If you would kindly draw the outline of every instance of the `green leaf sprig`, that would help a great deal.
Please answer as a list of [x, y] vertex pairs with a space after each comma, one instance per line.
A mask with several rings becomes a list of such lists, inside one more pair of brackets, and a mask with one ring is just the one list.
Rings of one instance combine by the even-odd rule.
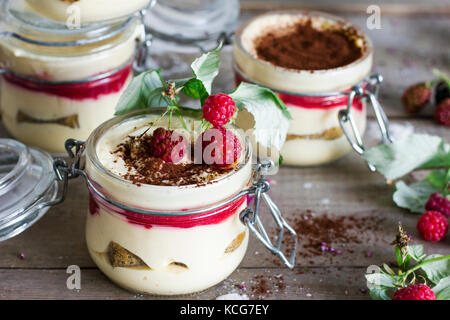
[[[179, 105], [180, 94], [199, 100], [201, 107], [212, 91], [213, 81], [219, 73], [220, 67], [220, 52], [222, 48], [222, 43], [217, 48], [197, 58], [191, 65], [193, 76], [189, 78], [165, 81], [162, 77], [160, 70], [149, 70], [134, 78], [121, 97], [116, 107], [116, 115], [124, 114], [135, 110], [158, 107], [167, 107], [161, 118], [169, 114], [169, 127], [172, 114], [178, 115], [187, 131], [187, 128], [181, 115], [181, 109], [187, 109]], [[230, 95], [235, 102], [239, 111], [246, 110], [252, 115], [255, 121], [253, 133], [257, 142], [265, 146], [275, 146], [279, 151], [285, 140], [291, 116], [285, 105], [277, 95], [269, 89], [258, 85], [242, 82]], [[207, 130], [212, 125], [202, 118], [201, 131]], [[201, 117], [201, 110], [197, 109], [197, 116]], [[276, 131], [276, 137], [272, 136]]]
[[400, 224], [398, 234], [394, 242], [397, 267], [393, 269], [386, 264], [383, 264], [383, 268], [379, 268], [379, 272], [375, 273], [366, 274], [366, 278], [371, 298], [377, 300], [390, 300], [394, 291], [415, 283], [424, 283], [431, 287], [438, 300], [450, 300], [450, 255], [443, 256], [438, 254], [426, 255], [422, 245], [409, 245], [410, 239]]
[[385, 176], [387, 180], [392, 180], [400, 178], [414, 171], [421, 170], [430, 170], [430, 172], [424, 180], [418, 181], [408, 185], [403, 181], [397, 181], [395, 185], [397, 189], [393, 195], [394, 202], [400, 207], [408, 209], [412, 212], [419, 213], [423, 213], [425, 209], [425, 205], [431, 194], [436, 192], [448, 197], [450, 190], [450, 145], [446, 144], [441, 137], [422, 134], [412, 134], [391, 144], [377, 146], [366, 151], [363, 156], [365, 160], [374, 165], [377, 170]]

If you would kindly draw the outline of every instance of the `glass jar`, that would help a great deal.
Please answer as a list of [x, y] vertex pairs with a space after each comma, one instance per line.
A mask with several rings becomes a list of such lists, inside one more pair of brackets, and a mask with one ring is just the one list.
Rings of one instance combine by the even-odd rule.
[[[86, 233], [87, 246], [92, 259], [107, 276], [119, 285], [133, 291], [164, 295], [184, 294], [203, 290], [225, 279], [240, 263], [246, 251], [248, 240], [248, 229], [240, 222], [240, 214], [247, 206], [245, 194], [224, 206], [220, 203], [238, 194], [249, 185], [251, 177], [251, 148], [247, 145], [243, 150], [244, 158], [237, 169], [211, 183], [201, 185], [173, 186], [137, 185], [114, 174], [106, 168], [99, 158], [99, 153], [105, 152], [104, 141], [108, 141], [110, 136], [122, 136], [122, 132], [130, 132], [149, 125], [158, 115], [141, 114], [137, 116], [117, 119], [107, 122], [94, 131], [87, 143], [86, 158], [86, 174], [91, 184], [109, 198], [132, 208], [139, 208], [158, 212], [157, 216], [140, 214], [106, 202], [90, 186], [90, 208], [87, 216]], [[212, 207], [219, 208], [192, 215], [179, 215], [169, 213]], [[121, 258], [125, 254], [133, 258], [127, 259]], [[190, 126], [190, 119], [186, 118], [186, 123]]]
[[[86, 239], [88, 250], [94, 262], [113, 282], [131, 291], [160, 295], [176, 295], [194, 293], [208, 288], [222, 281], [237, 268], [246, 253], [250, 231], [272, 252], [276, 255], [290, 268], [294, 268], [297, 239], [295, 231], [286, 223], [277, 207], [267, 193], [270, 188], [266, 175], [274, 164], [270, 162], [252, 164], [252, 147], [241, 131], [231, 126], [243, 144], [242, 156], [236, 168], [215, 178], [211, 182], [178, 186], [165, 186], [134, 183], [111, 171], [110, 165], [115, 163], [110, 152], [116, 141], [122, 141], [132, 131], [148, 129], [149, 122], [159, 118], [164, 110], [156, 108], [113, 118], [99, 126], [90, 136], [86, 143], [70, 139], [66, 143], [66, 148], [74, 161], [70, 166], [62, 159], [53, 160], [54, 173], [50, 170], [44, 183], [53, 185], [48, 196], [40, 200], [38, 208], [31, 207], [26, 211], [31, 214], [62, 202], [66, 196], [68, 180], [81, 176], [86, 179], [90, 197], [86, 223]], [[264, 228], [259, 215], [260, 203], [265, 203], [274, 218], [279, 233], [275, 246]], [[2, 215], [9, 215], [7, 211], [0, 213], [0, 241], [19, 233], [9, 235], [7, 220], [3, 226]], [[286, 257], [281, 248], [284, 236], [289, 233], [292, 237], [293, 248]], [[183, 111], [185, 121], [190, 127], [192, 111]], [[16, 229], [22, 231], [27, 228], [18, 222]], [[175, 129], [178, 121], [173, 119], [171, 127]], [[251, 209], [248, 196], [255, 197], [250, 203], [255, 207]], [[0, 174], [0, 193], [3, 180]], [[86, 161], [81, 161], [84, 154]], [[84, 170], [79, 166], [85, 164]]]
[[[331, 162], [346, 154], [359, 143], [366, 127], [366, 116], [367, 100], [377, 105], [373, 108], [381, 109], [380, 114], [387, 120], [376, 98], [381, 77], [377, 76], [369, 76], [372, 66], [373, 50], [371, 41], [360, 29], [341, 18], [318, 12], [288, 11], [275, 11], [253, 18], [240, 27], [237, 32], [233, 50], [234, 69], [236, 82], [247, 81], [268, 87], [277, 92], [288, 108], [292, 116], [286, 141], [281, 151], [284, 164], [302, 166], [316, 165]], [[255, 47], [256, 40], [269, 29], [292, 25], [305, 19], [311, 19], [314, 26], [327, 28], [331, 25], [343, 28], [351, 28], [362, 51], [361, 57], [347, 65], [331, 69], [319, 70], [303, 70], [284, 68], [258, 58]], [[351, 131], [342, 126], [351, 125]], [[245, 122], [239, 125], [245, 128]], [[238, 117], [237, 123], [243, 122]]]
[[32, 19], [22, 11], [17, 11], [12, 1], [6, 1], [1, 5], [0, 44], [0, 63], [3, 67], [2, 72], [0, 107], [3, 124], [11, 135], [29, 145], [36, 146], [53, 153], [62, 153], [65, 140], [71, 137], [83, 140], [100, 124], [113, 116], [115, 106], [121, 94], [133, 76], [133, 64], [138, 44], [145, 40], [145, 32], [139, 16], [133, 16], [117, 23], [98, 26], [90, 26], [73, 29], [67, 28], [62, 24], [41, 19]]

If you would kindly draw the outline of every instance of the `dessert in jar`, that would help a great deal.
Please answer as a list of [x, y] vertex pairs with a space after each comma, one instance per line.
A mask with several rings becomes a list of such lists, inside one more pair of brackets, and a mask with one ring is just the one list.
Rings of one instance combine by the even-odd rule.
[[64, 142], [69, 138], [85, 140], [98, 125], [113, 116], [114, 108], [133, 75], [133, 63], [138, 43], [145, 37], [143, 27], [139, 18], [132, 18], [117, 24], [105, 26], [100, 29], [93, 28], [73, 30], [42, 26], [24, 22], [23, 17], [15, 11], [11, 11], [7, 1], [2, 6], [3, 29], [7, 30], [0, 34], [0, 62], [3, 67], [2, 73], [0, 107], [3, 124], [12, 136], [29, 145], [36, 146], [53, 153], [60, 153], [64, 151]]
[[79, 18], [81, 23], [95, 22], [120, 18], [131, 14], [148, 6], [150, 2], [155, 1], [145, 0], [107, 0], [109, 1], [101, 0], [26, 0], [27, 5], [31, 8], [31, 10], [43, 15], [53, 20], [65, 22], [71, 14], [80, 14]]
[[[347, 109], [348, 93], [352, 87], [359, 84], [364, 88], [364, 83], [372, 67], [372, 44], [365, 34], [357, 27], [340, 18], [319, 12], [281, 11], [262, 15], [248, 21], [237, 31], [233, 54], [236, 82], [247, 81], [266, 86], [277, 92], [288, 108], [292, 116], [286, 141], [281, 151], [284, 164], [304, 166], [326, 163], [337, 159], [350, 151], [351, 147], [339, 123], [339, 111]], [[363, 135], [366, 125], [366, 101], [357, 96], [352, 102], [350, 112], [359, 133]], [[236, 124], [246, 120], [238, 117]]]
[[[248, 187], [251, 177], [251, 148], [242, 136], [231, 128], [241, 142], [242, 151], [233, 168], [217, 168], [207, 165], [193, 163], [187, 151], [182, 152], [177, 163], [171, 163], [145, 154], [146, 144], [155, 134], [156, 127], [169, 127], [167, 118], [160, 119], [160, 113], [140, 112], [112, 119], [95, 130], [87, 142], [86, 157], [86, 173], [90, 187], [90, 202], [86, 228], [87, 247], [92, 258], [101, 270], [115, 283], [132, 291], [163, 295], [175, 295], [191, 293], [206, 289], [225, 279], [239, 265], [246, 251], [249, 234], [247, 227], [240, 221], [240, 214], [247, 206], [246, 195], [240, 196], [229, 203], [224, 202]], [[173, 119], [170, 128], [190, 141], [190, 136], [178, 120]], [[184, 117], [187, 127], [193, 132], [200, 128], [200, 123], [189, 117]], [[124, 209], [123, 206], [154, 211], [151, 216]], [[119, 204], [114, 205], [102, 198], [92, 187]], [[206, 208], [206, 212], [186, 215], [182, 212]], [[141, 149], [133, 150], [136, 141], [140, 143]]]

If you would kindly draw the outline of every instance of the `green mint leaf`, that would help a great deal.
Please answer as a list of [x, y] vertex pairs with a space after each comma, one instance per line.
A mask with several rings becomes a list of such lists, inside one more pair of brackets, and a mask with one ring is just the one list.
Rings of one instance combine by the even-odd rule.
[[371, 299], [376, 300], [391, 300], [391, 299], [388, 294], [388, 288], [377, 288], [375, 289], [370, 289], [369, 292]]
[[195, 60], [191, 65], [192, 70], [196, 78], [202, 82], [208, 94], [211, 94], [212, 83], [219, 72], [220, 62], [220, 52], [222, 48], [222, 45], [219, 45], [216, 49], [204, 54]]
[[283, 163], [283, 157], [280, 153], [278, 164], [279, 162], [279, 166], [281, 166]]
[[445, 188], [450, 181], [449, 180], [449, 176], [448, 174], [449, 170], [442, 169], [440, 170], [435, 170], [430, 173], [426, 178], [429, 183], [434, 187], [441, 190]]
[[200, 99], [202, 107], [207, 97], [208, 98], [209, 94], [207, 90], [204, 85], [204, 82], [201, 81], [197, 79], [193, 78], [184, 83], [182, 90], [183, 93], [195, 99]]
[[381, 173], [388, 179], [396, 179], [403, 176], [412, 171], [419, 168], [425, 169], [450, 165], [450, 146], [445, 144], [440, 137], [423, 134], [413, 134], [388, 145], [379, 145], [364, 152], [363, 158], [374, 166]]
[[429, 160], [420, 167], [422, 169], [431, 169], [439, 167], [443, 167], [450, 168], [450, 145], [446, 144], [441, 138], [441, 141], [439, 145], [438, 144], [438, 149], [435, 155]]
[[[438, 284], [440, 281], [442, 279], [450, 276], [450, 255], [448, 259], [446, 259], [437, 261], [424, 264], [421, 268], [424, 272], [429, 280], [433, 282], [434, 284]], [[426, 262], [426, 261], [434, 258], [443, 257], [443, 256], [438, 254], [434, 254], [426, 257], [426, 258], [422, 263]]]
[[448, 277], [442, 278], [437, 284], [437, 285], [430, 289], [435, 293], [437, 301], [438, 300], [450, 300], [450, 276]]
[[366, 274], [365, 276], [366, 278], [370, 296], [374, 300], [390, 300], [389, 296], [388, 291], [395, 287], [395, 281], [393, 277], [389, 275], [380, 272], [378, 273]]
[[396, 186], [396, 190], [393, 195], [393, 200], [399, 207], [408, 209], [412, 212], [422, 214], [425, 210], [425, 205], [431, 194], [435, 192], [439, 192], [439, 189], [435, 188], [429, 181], [425, 180], [417, 182], [407, 185], [402, 181], [398, 181], [395, 186]]
[[424, 253], [424, 249], [422, 245], [410, 245], [408, 248], [409, 254], [416, 262], [420, 263], [426, 256]]
[[392, 288], [396, 287], [396, 281], [393, 276], [381, 272], [377, 272], [377, 273], [366, 274], [365, 276], [368, 283], [369, 289], [378, 288]]
[[152, 92], [157, 89], [164, 88], [164, 83], [160, 75], [160, 70], [150, 70], [145, 72], [134, 78], [122, 94], [116, 107], [115, 115], [119, 115], [127, 113], [134, 110], [143, 109], [148, 107], [149, 99]]
[[157, 88], [150, 92], [148, 96], [147, 105], [147, 107], [166, 107], [172, 104], [172, 103], [169, 98], [163, 95], [164, 89], [165, 88], [159, 87], [161, 88]]
[[252, 84], [242, 82], [230, 95], [234, 100], [239, 111], [240, 111], [236, 120], [236, 124], [245, 130], [253, 129], [253, 134], [256, 142], [267, 148], [275, 147], [277, 150], [281, 150], [286, 138], [289, 125], [289, 120], [291, 116], [285, 105], [274, 92], [267, 88]]

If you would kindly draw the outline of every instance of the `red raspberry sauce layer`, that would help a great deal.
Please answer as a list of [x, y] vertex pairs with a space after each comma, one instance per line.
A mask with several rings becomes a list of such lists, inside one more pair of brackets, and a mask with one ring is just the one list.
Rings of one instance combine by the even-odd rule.
[[[278, 92], [277, 93], [283, 102], [292, 106], [310, 109], [330, 109], [338, 107], [347, 106], [347, 102], [348, 98], [346, 95], [326, 96], [305, 96], [291, 95]], [[353, 108], [360, 111], [364, 108], [360, 98], [355, 98], [352, 105]], [[242, 82], [246, 81], [235, 69], [235, 85], [238, 86]]]
[[3, 76], [6, 81], [22, 88], [37, 92], [44, 93], [73, 100], [97, 99], [102, 95], [110, 94], [119, 92], [124, 86], [127, 80], [130, 76], [132, 72], [132, 64], [130, 64], [120, 70], [105, 78], [97, 80], [86, 82], [71, 84], [63, 84], [41, 83], [22, 78], [10, 73], [7, 73]]
[[146, 215], [125, 210], [112, 205], [101, 198], [94, 192], [90, 188], [90, 197], [89, 204], [90, 214], [93, 215], [99, 214], [99, 208], [101, 206], [108, 210], [119, 214], [125, 216], [128, 222], [134, 224], [143, 226], [149, 230], [153, 225], [180, 228], [190, 228], [198, 226], [218, 224], [236, 213], [239, 208], [243, 205], [246, 200], [246, 195], [220, 208], [205, 213], [183, 216], [156, 216]]

